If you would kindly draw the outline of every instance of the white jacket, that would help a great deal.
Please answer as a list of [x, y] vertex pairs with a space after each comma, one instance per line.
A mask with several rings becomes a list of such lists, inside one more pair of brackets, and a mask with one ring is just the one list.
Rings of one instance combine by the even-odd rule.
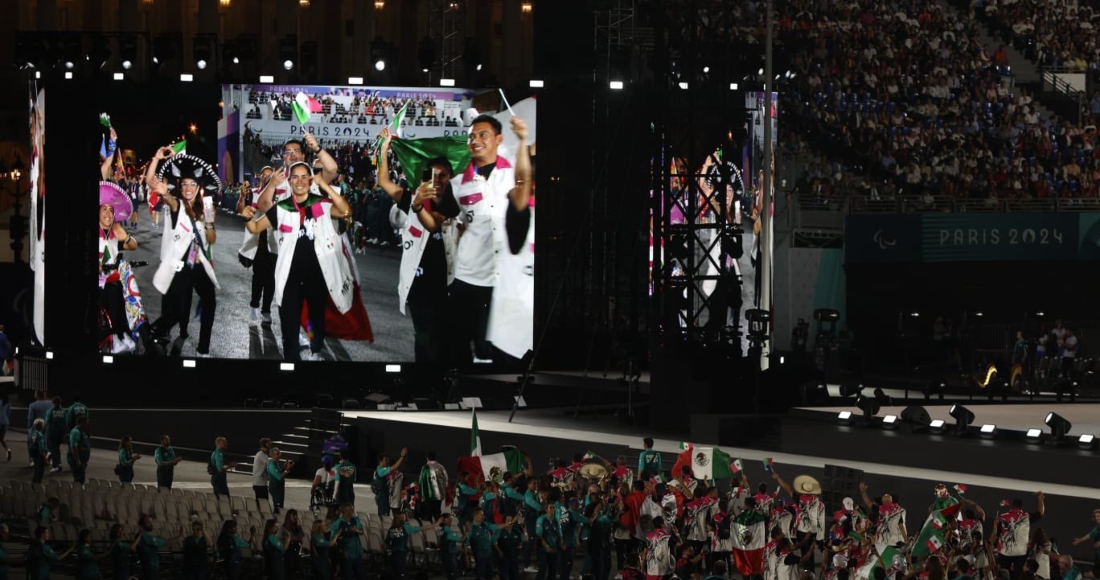
[[[220, 289], [212, 263], [207, 255], [209, 248], [205, 235], [205, 225], [203, 221], [193, 221], [187, 213], [183, 200], [179, 200], [177, 204], [175, 227], [169, 228], [170, 222], [165, 224], [160, 255], [161, 260], [153, 279], [154, 287], [163, 294], [167, 293], [175, 274], [183, 269], [185, 265], [184, 259], [193, 241], [200, 240], [201, 244], [197, 256], [198, 261], [205, 270], [209, 278], [216, 288]], [[194, 235], [197, 230], [198, 236]]]
[[[312, 224], [314, 238], [312, 243], [323, 274], [325, 283], [333, 302], [340, 313], [344, 314], [351, 308], [354, 289], [354, 279], [347, 260], [343, 258], [343, 243], [336, 231], [330, 218], [331, 201], [327, 199], [312, 200], [306, 211], [314, 213], [307, 221], [307, 228]], [[277, 223], [273, 225], [277, 233], [279, 249], [275, 270], [275, 287], [274, 303], [281, 306], [283, 294], [292, 264], [296, 245], [299, 241], [300, 215], [292, 206], [287, 207], [293, 200], [287, 200], [276, 205]]]
[[[410, 210], [401, 233], [403, 251], [399, 271], [399, 311], [405, 315], [406, 303], [411, 287], [417, 275], [423, 255], [426, 249], [432, 234], [421, 222], [417, 213]], [[447, 263], [447, 285], [454, 280], [454, 258], [458, 234], [453, 220], [446, 220], [442, 225], [440, 231], [443, 238]]]

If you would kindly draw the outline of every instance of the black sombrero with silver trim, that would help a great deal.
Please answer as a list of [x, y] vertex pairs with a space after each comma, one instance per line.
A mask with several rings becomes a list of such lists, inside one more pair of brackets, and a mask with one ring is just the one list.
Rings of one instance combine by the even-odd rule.
[[168, 181], [168, 189], [174, 189], [176, 184], [172, 182], [185, 178], [195, 179], [199, 183], [201, 188], [211, 193], [219, 190], [222, 185], [215, 169], [205, 161], [197, 157], [185, 154], [177, 154], [165, 160], [158, 170], [157, 175], [159, 179], [173, 178]]

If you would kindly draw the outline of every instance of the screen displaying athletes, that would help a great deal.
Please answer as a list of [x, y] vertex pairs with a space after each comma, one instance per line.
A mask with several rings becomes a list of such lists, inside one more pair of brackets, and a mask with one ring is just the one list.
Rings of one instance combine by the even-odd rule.
[[181, 127], [168, 127], [156, 138], [133, 142], [121, 127], [124, 111], [106, 111], [99, 121], [102, 138], [100, 178], [100, 348], [105, 352], [176, 356], [295, 361], [419, 362], [460, 368], [479, 363], [514, 364], [533, 348], [535, 99], [507, 103], [499, 92], [481, 95], [457, 89], [228, 85], [221, 87], [219, 117], [207, 124], [178, 115]]
[[35, 340], [40, 345], [45, 345], [45, 310], [44, 306], [45, 294], [45, 224], [46, 220], [45, 205], [46, 182], [45, 177], [45, 128], [46, 90], [31, 82], [29, 93], [29, 123], [31, 140], [29, 173], [31, 209], [29, 239], [30, 263], [34, 272], [33, 299], [31, 326]]

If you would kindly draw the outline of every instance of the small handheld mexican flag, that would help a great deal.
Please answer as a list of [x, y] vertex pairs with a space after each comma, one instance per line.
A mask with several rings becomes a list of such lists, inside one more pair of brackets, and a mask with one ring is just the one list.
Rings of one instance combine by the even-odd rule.
[[941, 529], [945, 527], [948, 523], [948, 519], [943, 515], [942, 511], [938, 511], [933, 514], [931, 519], [929, 523], [936, 529]]
[[768, 457], [763, 460], [765, 470], [769, 473], [774, 473], [774, 463], [773, 458]]
[[181, 155], [186, 154], [186, 139], [184, 139], [170, 146], [174, 154]]
[[956, 484], [954, 487], [955, 491], [960, 495], [964, 495], [967, 491], [967, 486], [963, 484]]
[[736, 458], [730, 465], [732, 473], [737, 474], [743, 472], [743, 464], [741, 458]]
[[583, 459], [586, 461], [591, 460], [604, 461], [602, 457], [593, 451], [590, 450], [584, 454]]
[[111, 124], [110, 116], [106, 113], [102, 112], [99, 117], [100, 124], [105, 128], [110, 129], [112, 125]]
[[299, 124], [304, 125], [309, 122], [311, 113], [317, 113], [323, 110], [321, 104], [315, 99], [299, 92], [292, 104], [292, 109], [294, 113], [295, 117]]
[[927, 540], [927, 546], [929, 550], [929, 553], [936, 553], [943, 547], [944, 543], [942, 537], [938, 535], [931, 535]]

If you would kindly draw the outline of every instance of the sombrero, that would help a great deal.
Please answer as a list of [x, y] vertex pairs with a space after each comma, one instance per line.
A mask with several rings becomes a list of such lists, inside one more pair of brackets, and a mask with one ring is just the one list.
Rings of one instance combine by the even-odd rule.
[[100, 181], [99, 186], [99, 202], [100, 206], [107, 204], [113, 208], [115, 222], [122, 222], [128, 220], [133, 211], [132, 201], [127, 193], [119, 186], [114, 183], [106, 181]]
[[813, 477], [806, 475], [800, 475], [795, 477], [793, 484], [793, 490], [797, 493], [803, 495], [819, 495], [823, 492], [820, 483]]
[[609, 474], [608, 470], [604, 465], [597, 463], [587, 463], [582, 465], [579, 471], [584, 478], [591, 480], [601, 480], [607, 478]]
[[204, 160], [187, 154], [178, 154], [169, 158], [162, 163], [157, 173], [158, 178], [162, 179], [173, 178], [168, 180], [168, 189], [174, 189], [176, 181], [183, 178], [193, 178], [199, 182], [200, 187], [211, 193], [218, 191], [222, 185], [214, 168]]

